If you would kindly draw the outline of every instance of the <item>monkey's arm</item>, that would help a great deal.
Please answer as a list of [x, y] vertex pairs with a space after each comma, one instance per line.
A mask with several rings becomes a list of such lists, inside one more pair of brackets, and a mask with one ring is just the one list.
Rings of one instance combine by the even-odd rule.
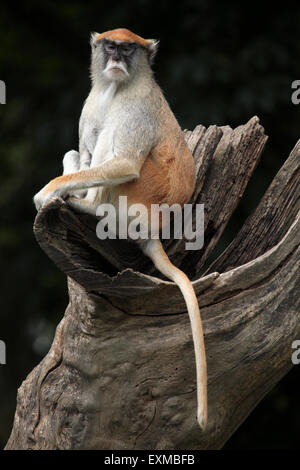
[[58, 196], [63, 197], [71, 191], [89, 188], [99, 186], [116, 185], [127, 182], [139, 177], [139, 174], [142, 163], [141, 159], [132, 159], [121, 157], [115, 157], [105, 162], [97, 167], [68, 174], [63, 175], [56, 178], [51, 181], [38, 193], [34, 197], [34, 203], [38, 211], [43, 206], [48, 199], [54, 196]]

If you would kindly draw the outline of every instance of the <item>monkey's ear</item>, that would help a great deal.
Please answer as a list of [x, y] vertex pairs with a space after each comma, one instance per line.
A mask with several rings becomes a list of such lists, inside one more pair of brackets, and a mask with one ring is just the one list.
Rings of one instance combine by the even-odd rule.
[[99, 33], [95, 32], [93, 32], [92, 34], [91, 32], [90, 41], [91, 47], [93, 48], [97, 46]]
[[156, 54], [158, 50], [159, 42], [159, 40], [153, 39], [148, 39], [147, 41], [146, 39], [148, 52], [149, 56], [149, 60], [151, 64], [152, 63]]

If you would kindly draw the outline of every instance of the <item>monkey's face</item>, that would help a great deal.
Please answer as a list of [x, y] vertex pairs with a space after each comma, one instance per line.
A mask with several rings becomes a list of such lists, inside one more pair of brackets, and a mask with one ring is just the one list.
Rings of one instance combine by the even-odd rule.
[[137, 51], [140, 46], [135, 43], [117, 41], [103, 40], [102, 43], [102, 49], [104, 57], [105, 64], [105, 68], [103, 72], [106, 77], [111, 80], [120, 81], [128, 79], [132, 70], [134, 63], [135, 56]]
[[93, 57], [92, 55], [93, 69], [94, 73], [103, 75], [106, 80], [120, 82], [128, 80], [136, 73], [140, 66], [146, 62], [149, 66], [148, 59], [148, 53], [146, 49], [140, 45], [134, 42], [115, 40], [102, 39], [101, 41], [97, 42], [93, 45]]

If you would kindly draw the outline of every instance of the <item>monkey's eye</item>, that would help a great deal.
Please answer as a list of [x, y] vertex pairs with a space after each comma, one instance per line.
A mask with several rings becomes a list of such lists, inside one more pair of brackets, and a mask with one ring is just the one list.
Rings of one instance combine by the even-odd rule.
[[115, 44], [111, 43], [104, 43], [104, 47], [106, 52], [110, 54], [113, 54], [114, 53], [116, 48]]
[[132, 54], [135, 48], [133, 44], [132, 45], [124, 44], [123, 46], [122, 44], [121, 50], [123, 55], [128, 56]]

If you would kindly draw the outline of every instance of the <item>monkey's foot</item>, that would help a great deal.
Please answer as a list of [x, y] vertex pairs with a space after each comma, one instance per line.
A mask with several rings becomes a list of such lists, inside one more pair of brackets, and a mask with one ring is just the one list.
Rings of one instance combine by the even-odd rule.
[[69, 196], [66, 201], [68, 205], [77, 211], [85, 213], [88, 213], [92, 215], [96, 215], [96, 208], [91, 202], [87, 201], [87, 200], [72, 196]]

